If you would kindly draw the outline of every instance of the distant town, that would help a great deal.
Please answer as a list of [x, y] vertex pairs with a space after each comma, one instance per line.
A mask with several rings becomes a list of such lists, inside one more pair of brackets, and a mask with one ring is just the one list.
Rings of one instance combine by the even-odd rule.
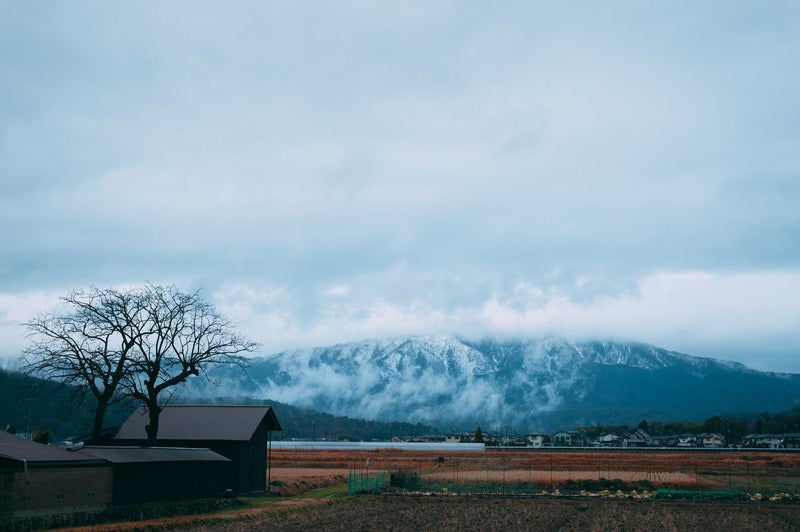
[[[728, 416], [713, 416], [701, 423], [681, 422], [642, 421], [634, 428], [622, 425], [596, 425], [552, 432], [524, 431], [501, 427], [485, 432], [480, 426], [474, 431], [467, 431], [389, 438], [394, 442], [464, 444], [482, 444], [487, 447], [530, 448], [672, 448], [699, 449], [800, 449], [800, 408], [783, 412]], [[331, 441], [342, 441], [350, 438], [326, 438]], [[289, 439], [302, 440], [293, 434]], [[312, 438], [317, 441], [327, 440], [324, 438]]]
[[642, 429], [636, 429], [624, 435], [610, 432], [591, 437], [584, 431], [580, 430], [559, 431], [552, 434], [538, 433], [530, 433], [520, 436], [508, 436], [493, 434], [481, 434], [479, 439], [475, 434], [466, 433], [416, 438], [411, 438], [406, 441], [425, 441], [430, 442], [441, 441], [447, 443], [482, 443], [488, 447], [551, 448], [569, 447], [600, 448], [630, 448], [641, 447], [664, 448], [729, 448], [800, 449], [800, 433], [762, 434], [749, 434], [734, 440], [728, 440], [723, 434], [711, 432], [696, 434], [682, 434], [659, 436], [654, 436]]

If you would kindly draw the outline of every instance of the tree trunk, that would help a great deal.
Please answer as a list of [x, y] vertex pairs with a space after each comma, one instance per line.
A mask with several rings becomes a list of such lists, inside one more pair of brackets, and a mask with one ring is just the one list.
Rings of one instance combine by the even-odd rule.
[[149, 424], [145, 428], [147, 435], [147, 445], [153, 445], [156, 443], [159, 425], [160, 407], [156, 404], [152, 405], [147, 405], [149, 420]]
[[108, 404], [108, 399], [101, 397], [97, 397], [97, 404], [94, 417], [93, 426], [91, 436], [93, 440], [98, 438], [103, 427], [102, 427], [104, 419]]

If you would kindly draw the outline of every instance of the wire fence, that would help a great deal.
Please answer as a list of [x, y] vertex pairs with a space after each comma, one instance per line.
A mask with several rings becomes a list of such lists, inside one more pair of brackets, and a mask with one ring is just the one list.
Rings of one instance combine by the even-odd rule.
[[544, 493], [593, 495], [598, 494], [648, 494], [653, 497], [659, 490], [663, 496], [673, 498], [691, 493], [700, 498], [724, 498], [723, 493], [729, 493], [731, 498], [752, 497], [778, 497], [800, 500], [800, 468], [794, 463], [784, 463], [779, 459], [728, 463], [724, 461], [656, 460], [638, 464], [629, 460], [618, 463], [609, 455], [609, 460], [597, 460], [592, 464], [569, 463], [557, 458], [530, 463], [494, 457], [483, 460], [476, 456], [469, 459], [440, 459], [425, 467], [395, 467], [391, 464], [382, 464], [380, 468], [370, 472], [368, 464], [350, 468], [349, 485], [351, 494], [379, 491], [385, 489], [434, 492], [506, 494], [540, 494]]

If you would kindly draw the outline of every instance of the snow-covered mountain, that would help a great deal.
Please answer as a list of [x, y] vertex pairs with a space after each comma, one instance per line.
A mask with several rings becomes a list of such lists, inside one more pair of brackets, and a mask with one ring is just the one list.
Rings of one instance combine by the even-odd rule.
[[524, 430], [548, 430], [552, 428], [597, 423], [634, 423], [642, 419], [702, 420], [716, 414], [783, 410], [800, 404], [800, 375], [756, 372], [736, 363], [689, 356], [643, 344], [606, 341], [571, 342], [553, 337], [521, 341], [472, 341], [450, 337], [408, 337], [343, 344], [325, 348], [287, 351], [253, 360], [245, 376], [229, 371], [216, 374], [223, 387], [202, 390], [205, 394], [238, 395], [271, 399], [339, 415], [371, 419], [421, 422], [447, 429], [512, 426]]

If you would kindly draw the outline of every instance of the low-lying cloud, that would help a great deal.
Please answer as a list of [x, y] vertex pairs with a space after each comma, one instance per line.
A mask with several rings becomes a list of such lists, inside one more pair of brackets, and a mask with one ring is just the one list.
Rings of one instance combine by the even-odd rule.
[[261, 307], [257, 289], [250, 304], [238, 299], [237, 307], [225, 305], [225, 289], [214, 295], [222, 303], [221, 308], [237, 315], [242, 327], [261, 341], [265, 354], [295, 347], [327, 346], [334, 343], [417, 334], [454, 334], [472, 338], [491, 335], [523, 337], [557, 334], [575, 338], [610, 338], [642, 341], [691, 354], [739, 361], [758, 370], [799, 371], [800, 365], [783, 356], [795, 349], [800, 337], [795, 325], [800, 321], [800, 302], [784, 295], [800, 291], [800, 272], [775, 272], [717, 275], [701, 272], [652, 274], [627, 290], [611, 295], [598, 294], [587, 299], [569, 297], [572, 290], [560, 290], [556, 287], [540, 288], [522, 281], [503, 293], [493, 293], [482, 300], [450, 306], [436, 299], [419, 297], [407, 302], [380, 301], [369, 298], [359, 299], [360, 290], [357, 286], [330, 302], [327, 292], [318, 299], [313, 314], [304, 314], [298, 306], [293, 313], [275, 310], [292, 308], [290, 291], [283, 292], [280, 300], [274, 300], [275, 289], [267, 290], [269, 306]]

